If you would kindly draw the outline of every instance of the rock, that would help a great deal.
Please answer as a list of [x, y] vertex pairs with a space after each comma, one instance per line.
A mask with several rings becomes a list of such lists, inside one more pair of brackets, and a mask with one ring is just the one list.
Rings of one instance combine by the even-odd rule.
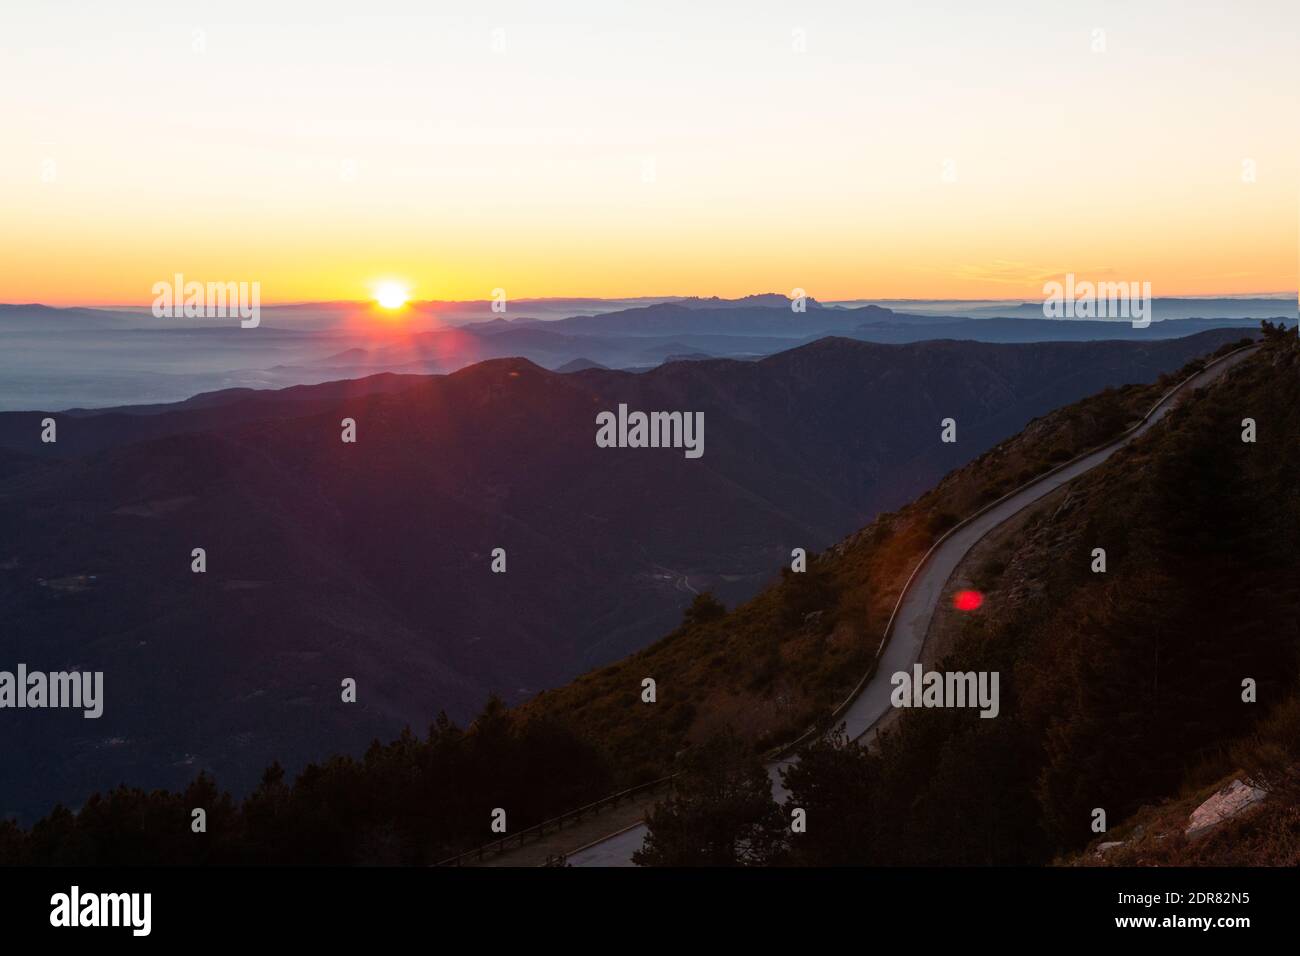
[[1250, 806], [1265, 798], [1266, 792], [1261, 789], [1245, 783], [1239, 779], [1234, 779], [1232, 783], [1222, 788], [1194, 810], [1189, 819], [1185, 834], [1190, 840], [1201, 836], [1220, 823], [1237, 815]]
[[1095, 850], [1096, 855], [1100, 856], [1115, 848], [1123, 845], [1125, 841], [1108, 841], [1099, 844]]

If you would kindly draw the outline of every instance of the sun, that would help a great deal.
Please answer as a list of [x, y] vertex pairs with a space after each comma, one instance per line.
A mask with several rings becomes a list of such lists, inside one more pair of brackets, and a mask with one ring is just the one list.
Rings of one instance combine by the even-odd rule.
[[383, 308], [393, 310], [398, 309], [405, 305], [409, 299], [409, 294], [407, 288], [399, 283], [393, 282], [385, 282], [378, 285], [375, 290], [375, 297], [378, 304]]

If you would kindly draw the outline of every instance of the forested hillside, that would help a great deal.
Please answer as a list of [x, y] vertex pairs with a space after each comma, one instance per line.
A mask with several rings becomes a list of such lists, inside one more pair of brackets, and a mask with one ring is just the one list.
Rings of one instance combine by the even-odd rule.
[[[1300, 499], [1294, 480], [1300, 465], [1300, 353], [1295, 336], [1270, 332], [1263, 349], [1211, 387], [1196, 392], [1147, 435], [1037, 508], [1021, 533], [977, 572], [988, 597], [979, 614], [969, 615], [939, 671], [999, 671], [1002, 705], [998, 719], [981, 720], [975, 711], [948, 708], [907, 710], [870, 752], [833, 736], [810, 749], [788, 775], [789, 805], [807, 811], [807, 832], [782, 841], [768, 862], [895, 864], [1043, 864], [1085, 845], [1141, 837], [1146, 828], [1122, 822], [1154, 805], [1198, 795], [1238, 775], [1268, 792], [1264, 813], [1225, 828], [1253, 848], [1254, 859], [1213, 840], [1195, 845], [1170, 829], [1114, 851], [1114, 862], [1295, 862], [1300, 859], [1296, 780], [1300, 757], [1300, 701], [1296, 697], [1300, 620]], [[661, 839], [649, 862], [692, 862], [694, 849]], [[683, 803], [665, 832], [690, 833], [691, 805]], [[1100, 808], [1113, 829], [1101, 837], [1092, 827]], [[732, 771], [730, 792], [745, 792], [744, 774]], [[1243, 441], [1244, 419], [1254, 420], [1256, 441]], [[1096, 571], [1094, 548], [1106, 549], [1106, 571]]]

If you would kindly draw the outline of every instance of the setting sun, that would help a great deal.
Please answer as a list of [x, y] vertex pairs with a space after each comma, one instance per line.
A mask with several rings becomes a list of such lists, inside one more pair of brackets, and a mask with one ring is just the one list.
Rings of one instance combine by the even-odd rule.
[[397, 283], [387, 282], [378, 286], [375, 293], [375, 297], [378, 304], [385, 309], [397, 309], [406, 304], [409, 298], [408, 289]]

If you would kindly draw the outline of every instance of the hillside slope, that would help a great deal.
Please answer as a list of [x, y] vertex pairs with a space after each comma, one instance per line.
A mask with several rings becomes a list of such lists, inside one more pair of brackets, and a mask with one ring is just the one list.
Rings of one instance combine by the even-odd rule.
[[[618, 664], [584, 676], [566, 687], [541, 695], [525, 709], [592, 729], [630, 781], [665, 772], [681, 749], [728, 727], [759, 749], [794, 738], [856, 683], [874, 653], [901, 586], [931, 543], [959, 518], [1061, 462], [1116, 436], [1140, 416], [1172, 384], [1198, 366], [1194, 364], [1148, 387], [1106, 392], [1043, 417], [1016, 436], [949, 475], [937, 487], [895, 514], [887, 514], [811, 563], [806, 574], [786, 574], [784, 582], [729, 613], [703, 603], [689, 611], [683, 626], [650, 648]], [[655, 678], [659, 699], [655, 707], [642, 706], [637, 693], [644, 677]]]
[[[1300, 750], [1300, 710], [1295, 699], [1300, 628], [1300, 498], [1293, 483], [1300, 461], [1300, 350], [1293, 335], [1277, 337], [1214, 385], [1194, 394], [1155, 429], [1041, 507], [964, 581], [986, 592], [985, 605], [962, 619], [935, 669], [1000, 673], [1000, 717], [982, 721], [971, 710], [905, 710], [872, 753], [832, 743], [817, 748], [788, 780], [796, 802], [824, 824], [794, 846], [798, 861], [915, 864], [1043, 863], [1093, 843], [1087, 862], [1295, 863], [1300, 842], [1293, 795]], [[1169, 827], [1235, 776], [1275, 791], [1263, 805], [1204, 841], [1193, 841]], [[1246, 417], [1256, 424], [1257, 442], [1241, 441]], [[1096, 547], [1106, 549], [1106, 571], [1094, 571]], [[1094, 831], [1098, 810], [1105, 811], [1106, 833]], [[1242, 699], [1249, 678], [1258, 697]]]

